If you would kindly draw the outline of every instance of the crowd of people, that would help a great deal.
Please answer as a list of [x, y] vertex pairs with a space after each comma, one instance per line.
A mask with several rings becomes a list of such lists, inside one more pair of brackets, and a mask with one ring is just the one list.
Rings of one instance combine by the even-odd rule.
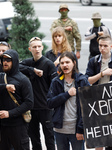
[[[51, 26], [52, 42], [52, 49], [46, 52], [45, 56], [41, 55], [44, 47], [42, 41], [39, 37], [32, 37], [29, 41], [28, 45], [28, 49], [31, 53], [32, 57], [19, 62], [19, 58], [16, 50], [11, 49], [11, 45], [4, 41], [0, 41], [0, 150], [30, 150], [29, 137], [31, 140], [33, 150], [42, 150], [42, 145], [40, 129], [40, 123], [42, 126], [42, 128], [45, 139], [45, 142], [47, 150], [55, 150], [57, 146], [57, 150], [70, 150], [70, 144], [73, 150], [85, 150], [84, 141], [84, 130], [81, 111], [81, 105], [80, 107], [78, 88], [81, 87], [99, 84], [107, 83], [112, 80], [112, 56], [111, 52], [112, 44], [112, 40], [110, 31], [101, 21], [101, 15], [97, 12], [92, 15], [93, 27], [89, 27], [85, 35], [85, 40], [90, 40], [90, 44], [89, 48], [90, 54], [88, 63], [87, 68], [84, 75], [81, 73], [78, 64], [78, 60], [81, 56], [80, 57], [81, 43], [81, 36], [78, 27], [77, 23], [68, 17], [69, 7], [65, 4], [61, 4], [59, 7], [60, 18], [54, 21]], [[31, 110], [31, 115], [32, 117], [29, 123], [24, 121], [23, 114], [29, 110]], [[95, 150], [102, 150], [104, 147], [96, 147]], [[112, 147], [106, 147], [105, 150], [112, 150]], [[77, 46], [73, 45], [75, 40], [76, 45]]]

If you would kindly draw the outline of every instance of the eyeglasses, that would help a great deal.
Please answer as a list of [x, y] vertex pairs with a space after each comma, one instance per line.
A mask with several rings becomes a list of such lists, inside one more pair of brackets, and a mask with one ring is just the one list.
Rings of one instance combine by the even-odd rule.
[[12, 59], [10, 58], [3, 58], [3, 62], [7, 61], [8, 62], [12, 61]]
[[0, 45], [4, 45], [9, 47], [9, 44], [7, 42], [3, 41], [2, 42], [1, 40]]
[[34, 37], [30, 39], [29, 44], [34, 41], [37, 40], [37, 41], [41, 41], [42, 40], [38, 37]]

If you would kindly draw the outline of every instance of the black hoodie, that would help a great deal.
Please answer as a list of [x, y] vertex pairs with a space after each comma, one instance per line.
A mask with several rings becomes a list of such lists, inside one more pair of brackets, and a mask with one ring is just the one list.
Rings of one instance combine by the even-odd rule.
[[14, 126], [21, 125], [25, 123], [23, 119], [22, 114], [28, 110], [32, 109], [33, 105], [33, 96], [32, 87], [30, 82], [28, 78], [19, 71], [19, 61], [17, 52], [15, 50], [11, 50], [11, 49], [3, 53], [4, 54], [8, 54], [12, 59], [12, 67], [10, 71], [10, 72], [7, 73], [7, 80], [8, 84], [14, 84], [16, 89], [15, 93], [13, 94], [16, 99], [20, 105], [20, 106], [14, 103], [6, 89], [6, 86], [4, 80], [4, 73], [0, 73], [0, 110], [5, 110], [9, 111], [9, 118], [1, 120], [3, 126]]

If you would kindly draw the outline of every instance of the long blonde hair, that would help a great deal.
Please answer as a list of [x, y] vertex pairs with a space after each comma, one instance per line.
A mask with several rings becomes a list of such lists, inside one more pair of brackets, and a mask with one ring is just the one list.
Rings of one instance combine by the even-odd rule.
[[71, 52], [72, 50], [67, 38], [66, 34], [63, 28], [64, 27], [57, 27], [53, 29], [52, 34], [52, 49], [55, 55], [59, 54], [58, 53], [57, 45], [56, 44], [54, 38], [54, 36], [59, 35], [63, 36], [62, 45], [61, 43], [62, 47], [61, 52], [62, 53], [66, 51], [67, 51]]

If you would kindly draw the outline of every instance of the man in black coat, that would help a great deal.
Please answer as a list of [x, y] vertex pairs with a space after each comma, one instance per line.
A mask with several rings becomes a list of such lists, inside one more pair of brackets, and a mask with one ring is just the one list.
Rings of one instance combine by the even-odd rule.
[[[0, 72], [3, 72], [2, 67], [1, 61], [1, 57], [3, 53], [4, 52], [9, 49], [11, 48], [10, 44], [5, 41], [0, 41]], [[0, 121], [0, 150], [1, 148], [1, 119]]]
[[50, 85], [52, 79], [56, 76], [57, 76], [56, 69], [52, 61], [43, 56], [42, 55], [43, 46], [42, 43], [41, 39], [37, 37], [33, 37], [29, 42], [29, 51], [32, 53], [33, 57], [22, 61], [20, 64], [20, 71], [29, 77], [30, 80], [32, 84], [34, 96], [34, 106], [32, 112], [32, 119], [29, 125], [29, 133], [31, 140], [33, 148], [33, 150], [42, 150], [42, 148], [40, 138], [40, 123], [42, 124], [43, 132], [45, 137], [45, 141], [47, 149], [48, 150], [55, 150], [54, 139], [53, 127], [52, 120], [52, 110], [49, 109], [47, 105], [47, 95]]
[[[3, 53], [2, 57], [2, 61], [3, 71], [5, 72], [0, 73], [0, 109], [1, 129], [1, 142], [2, 150], [7, 150], [11, 149], [11, 145], [13, 146], [15, 150], [22, 150], [27, 149], [25, 150], [30, 150], [29, 145], [29, 137], [27, 133], [27, 124], [24, 120], [22, 114], [31, 109], [32, 109], [33, 105], [33, 93], [31, 84], [28, 78], [22, 74], [19, 70], [19, 62], [18, 55], [16, 51], [10, 49]], [[19, 104], [19, 106], [13, 101], [7, 90], [7, 84], [5, 84], [4, 78], [4, 74], [6, 73], [6, 76], [8, 84], [9, 86], [10, 84], [13, 86], [10, 90], [15, 98]]]

